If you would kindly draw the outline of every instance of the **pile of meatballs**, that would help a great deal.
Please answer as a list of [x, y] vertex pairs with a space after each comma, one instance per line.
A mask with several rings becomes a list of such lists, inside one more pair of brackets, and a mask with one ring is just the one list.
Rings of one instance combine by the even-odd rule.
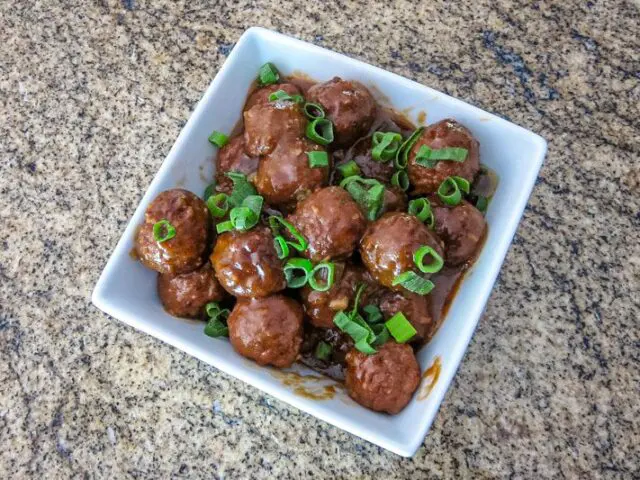
[[[177, 317], [205, 319], [205, 307], [212, 302], [229, 307], [227, 322], [229, 340], [237, 353], [259, 364], [285, 368], [313, 351], [314, 343], [323, 340], [333, 348], [323, 362], [340, 366], [347, 392], [355, 401], [372, 410], [394, 414], [406, 407], [420, 383], [421, 373], [414, 351], [434, 334], [437, 323], [430, 307], [431, 295], [420, 295], [393, 283], [394, 278], [406, 271], [419, 272], [414, 261], [415, 251], [426, 244], [439, 254], [447, 267], [463, 267], [474, 260], [487, 227], [482, 213], [465, 199], [453, 206], [442, 202], [436, 193], [442, 182], [450, 176], [462, 177], [472, 184], [479, 173], [479, 144], [468, 129], [449, 118], [424, 128], [408, 153], [406, 170], [410, 183], [407, 192], [392, 184], [393, 164], [373, 160], [371, 153], [373, 132], [381, 130], [406, 133], [406, 127], [394, 123], [363, 84], [334, 77], [331, 81], [307, 85], [293, 80], [259, 87], [249, 95], [243, 112], [244, 128], [219, 150], [216, 159], [215, 191], [232, 195], [234, 185], [227, 173], [242, 173], [265, 201], [259, 223], [246, 231], [234, 229], [217, 235], [215, 226], [221, 219], [213, 217], [204, 200], [188, 190], [173, 189], [162, 192], [150, 204], [135, 239], [136, 255], [145, 266], [158, 272], [157, 291], [166, 311]], [[361, 288], [360, 306], [375, 305], [386, 319], [401, 311], [416, 331], [412, 339], [400, 344], [391, 338], [370, 355], [355, 348], [352, 339], [335, 327], [335, 314], [352, 308], [357, 289]], [[287, 288], [284, 263], [274, 244], [274, 233], [266, 220], [267, 215], [281, 215], [307, 240], [308, 248], [295, 254], [314, 263], [332, 262], [336, 268], [332, 286], [326, 291], [315, 290], [308, 285], [295, 289]], [[361, 206], [340, 183], [337, 166], [354, 160], [362, 177], [375, 179], [385, 186], [384, 201], [375, 219], [370, 219]], [[333, 126], [334, 139], [328, 146], [318, 144], [305, 135], [308, 120], [299, 101], [273, 101], [273, 94], [281, 91], [321, 106]], [[459, 147], [469, 151], [465, 162], [440, 161], [431, 169], [416, 163], [416, 155], [423, 144], [433, 149]], [[418, 197], [428, 198], [434, 216], [431, 228], [414, 215], [407, 213], [408, 200]], [[173, 237], [158, 242], [153, 226], [165, 220], [175, 229]], [[311, 167], [307, 152], [327, 152], [329, 165]]]

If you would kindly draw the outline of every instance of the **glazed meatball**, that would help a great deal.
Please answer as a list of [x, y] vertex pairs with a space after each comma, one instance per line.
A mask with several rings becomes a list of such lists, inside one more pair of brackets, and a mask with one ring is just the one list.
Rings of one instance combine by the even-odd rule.
[[344, 189], [335, 186], [324, 188], [315, 192], [299, 203], [294, 213], [287, 218], [307, 240], [309, 244], [307, 250], [302, 253], [316, 263], [329, 258], [336, 259], [345, 258], [352, 254], [366, 227], [366, 220], [358, 205]]
[[388, 342], [379, 348], [377, 354], [367, 355], [353, 348], [346, 356], [347, 369], [345, 381], [348, 393], [355, 401], [364, 406], [373, 410], [393, 414], [400, 412], [410, 401], [420, 382], [420, 369], [412, 349], [409, 345], [392, 342]]
[[420, 295], [406, 291], [400, 292], [387, 291], [380, 297], [380, 308], [386, 320], [401, 311], [417, 332], [412, 341], [424, 342], [429, 339], [436, 326], [433, 318], [431, 314], [430, 303], [430, 296], [426, 296]]
[[299, 104], [291, 101], [277, 101], [264, 104], [258, 104], [244, 112], [245, 138], [245, 150], [248, 155], [253, 156], [267, 155], [273, 152], [279, 142], [287, 138], [298, 138], [304, 136], [307, 121]]
[[[174, 274], [186, 273], [199, 267], [203, 262], [203, 258], [209, 242], [211, 218], [204, 202], [194, 194], [188, 191], [180, 189], [172, 189], [161, 193], [151, 202], [146, 211], [144, 223], [138, 230], [135, 240], [135, 247], [137, 255], [142, 263], [146, 266], [161, 273]], [[155, 223], [165, 219], [174, 227], [176, 232], [174, 237], [163, 242], [156, 241], [153, 232], [153, 227]]]
[[203, 266], [196, 270], [188, 273], [176, 275], [162, 274], [158, 276], [157, 288], [160, 299], [166, 311], [170, 314], [178, 317], [191, 318], [203, 317], [206, 304], [210, 302], [218, 302], [224, 299], [227, 295], [218, 282], [208, 261]]
[[375, 279], [381, 284], [396, 290], [402, 289], [401, 285], [392, 286], [393, 279], [398, 275], [411, 269], [420, 274], [414, 262], [413, 255], [423, 245], [431, 246], [443, 257], [443, 252], [440, 242], [427, 227], [414, 216], [406, 213], [392, 212], [384, 215], [376, 221], [369, 225], [360, 243], [360, 253], [364, 264]]
[[273, 242], [273, 237], [269, 229], [265, 227], [256, 227], [246, 232], [230, 231], [219, 236], [211, 256], [211, 262], [214, 268], [218, 281], [227, 292], [238, 297], [263, 297], [282, 290], [286, 287], [286, 282], [281, 261], [278, 257]]
[[244, 152], [245, 141], [243, 135], [238, 135], [230, 140], [228, 144], [221, 148], [218, 154], [216, 162], [216, 190], [223, 193], [231, 194], [233, 187], [233, 182], [225, 174], [232, 171], [242, 173], [251, 178], [258, 168], [258, 158], [249, 156]]
[[473, 258], [479, 247], [486, 231], [486, 221], [481, 212], [466, 200], [454, 207], [444, 205], [431, 197], [436, 232], [443, 241], [445, 246], [447, 264], [457, 266]]
[[289, 367], [299, 355], [302, 342], [303, 330], [303, 310], [295, 300], [281, 295], [273, 295], [268, 297], [259, 299], [241, 299], [237, 302], [228, 319], [229, 335], [233, 348], [241, 355], [253, 360], [260, 365], [271, 365], [283, 368]]
[[[333, 318], [339, 311], [348, 309], [352, 305], [355, 294], [359, 285], [363, 283], [367, 284], [372, 281], [363, 268], [350, 264], [337, 263], [333, 285], [329, 290], [322, 292], [313, 289], [307, 285], [301, 291], [301, 298], [305, 312], [313, 325], [317, 327], [328, 328], [334, 327]], [[368, 302], [369, 288], [363, 291], [360, 301], [360, 305], [364, 305]]]
[[[460, 176], [472, 182], [479, 171], [479, 144], [470, 131], [454, 120], [446, 119], [432, 125], [425, 129], [409, 153], [408, 173], [410, 181], [413, 186], [415, 194], [427, 194], [436, 192], [443, 181], [450, 176]], [[446, 161], [439, 161], [432, 169], [416, 164], [416, 155], [422, 145], [426, 145], [433, 149], [439, 149], [447, 147], [460, 147], [468, 150], [468, 155], [464, 162]]]
[[367, 134], [373, 123], [376, 113], [376, 102], [367, 88], [358, 82], [354, 81], [346, 81], [336, 77], [329, 81], [314, 85], [307, 91], [307, 101], [317, 103], [323, 106], [328, 118], [333, 122], [335, 139], [332, 145], [334, 149], [351, 145], [359, 138]]
[[330, 167], [310, 167], [309, 159], [306, 152], [317, 151], [326, 151], [322, 147], [305, 138], [291, 138], [293, 139], [280, 141], [272, 152], [260, 161], [256, 179], [256, 188], [269, 204], [274, 206], [295, 207], [296, 203], [327, 183]]
[[275, 84], [263, 87], [256, 90], [251, 94], [246, 103], [244, 110], [247, 111], [256, 105], [269, 103], [269, 96], [277, 91], [282, 90], [291, 96], [301, 94], [300, 90], [296, 85], [288, 83], [284, 83], [280, 84]]

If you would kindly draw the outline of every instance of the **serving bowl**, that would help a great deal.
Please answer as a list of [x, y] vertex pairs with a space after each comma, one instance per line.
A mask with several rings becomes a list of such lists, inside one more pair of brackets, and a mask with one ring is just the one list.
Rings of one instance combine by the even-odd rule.
[[[546, 152], [546, 141], [537, 135], [485, 111], [407, 79], [340, 54], [261, 28], [251, 28], [243, 34], [193, 112], [141, 201], [103, 271], [92, 295], [94, 305], [122, 322], [164, 341], [231, 375], [312, 415], [402, 456], [412, 456], [424, 439], [474, 332], [519, 222]], [[207, 139], [211, 131], [231, 132], [241, 117], [243, 105], [260, 65], [272, 61], [284, 75], [304, 74], [317, 81], [326, 81], [336, 76], [361, 82], [370, 88], [381, 104], [406, 114], [415, 124], [432, 123], [448, 117], [454, 118], [469, 128], [480, 143], [480, 159], [499, 176], [497, 189], [486, 214], [488, 232], [482, 252], [465, 277], [436, 335], [416, 354], [424, 377], [411, 403], [399, 414], [392, 416], [371, 411], [355, 403], [339, 385], [299, 364], [285, 372], [259, 366], [236, 354], [227, 339], [213, 339], [203, 334], [204, 323], [172, 317], [163, 310], [156, 291], [156, 273], [146, 268], [130, 256], [137, 226], [142, 222], [147, 205], [162, 191], [179, 186], [200, 195], [214, 175], [216, 150]]]

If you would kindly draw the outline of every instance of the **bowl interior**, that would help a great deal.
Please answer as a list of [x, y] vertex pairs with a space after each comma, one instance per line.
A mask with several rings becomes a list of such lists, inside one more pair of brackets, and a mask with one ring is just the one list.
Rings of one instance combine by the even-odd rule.
[[[93, 294], [93, 302], [103, 311], [297, 407], [339, 427], [404, 456], [411, 456], [422, 442], [463, 355], [482, 312], [522, 213], [546, 151], [545, 141], [532, 133], [493, 115], [399, 76], [318, 47], [264, 29], [252, 28], [242, 36], [195, 110], [143, 198], [103, 272]], [[370, 87], [382, 103], [404, 112], [414, 123], [424, 111], [429, 124], [450, 116], [466, 125], [481, 143], [481, 160], [499, 175], [499, 185], [486, 215], [489, 231], [482, 254], [467, 275], [438, 333], [417, 355], [423, 372], [439, 357], [441, 364], [439, 379], [424, 400], [414, 399], [399, 415], [391, 416], [375, 413], [357, 405], [339, 387], [333, 399], [316, 400], [295, 393], [296, 386], [285, 386], [280, 372], [260, 367], [236, 354], [226, 340], [212, 339], [204, 335], [202, 323], [174, 318], [163, 311], [156, 292], [156, 275], [130, 257], [136, 226], [142, 221], [147, 204], [163, 190], [179, 187], [201, 194], [213, 177], [216, 151], [206, 139], [212, 130], [230, 132], [240, 117], [246, 95], [259, 67], [270, 60], [286, 75], [303, 73], [318, 81], [328, 80], [334, 76], [358, 80]], [[322, 392], [324, 386], [333, 384], [331, 380], [302, 379], [304, 389], [313, 393]], [[305, 375], [313, 372], [297, 364], [293, 370]], [[429, 379], [425, 379], [418, 392], [428, 387]]]

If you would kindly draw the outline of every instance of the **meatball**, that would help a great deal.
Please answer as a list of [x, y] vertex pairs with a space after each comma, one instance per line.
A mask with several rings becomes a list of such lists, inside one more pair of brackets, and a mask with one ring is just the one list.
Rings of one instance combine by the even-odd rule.
[[484, 217], [478, 209], [468, 202], [464, 201], [456, 206], [447, 206], [432, 198], [431, 200], [434, 216], [436, 233], [443, 240], [445, 247], [447, 264], [454, 266], [459, 265], [473, 258], [479, 247], [486, 231], [486, 222]]
[[241, 299], [237, 302], [228, 319], [229, 335], [232, 346], [240, 354], [253, 360], [260, 365], [271, 365], [283, 368], [289, 367], [299, 355], [303, 337], [303, 310], [295, 300], [281, 295], [273, 295], [265, 298]]
[[[330, 328], [334, 327], [333, 318], [339, 311], [348, 309], [352, 303], [354, 297], [359, 285], [363, 283], [370, 283], [371, 279], [364, 269], [355, 265], [338, 263], [336, 267], [335, 277], [333, 286], [329, 290], [322, 292], [314, 290], [308, 285], [301, 290], [301, 298], [305, 311], [311, 322], [315, 327]], [[360, 300], [360, 305], [366, 305], [370, 289], [366, 288], [363, 293]]]
[[346, 356], [347, 369], [345, 381], [348, 393], [355, 401], [364, 406], [373, 410], [393, 414], [400, 412], [410, 401], [420, 382], [420, 369], [412, 349], [409, 345], [392, 342], [388, 342], [379, 348], [377, 354], [367, 355], [353, 348]]
[[345, 190], [339, 187], [332, 186], [324, 188], [315, 192], [299, 203], [294, 213], [287, 218], [307, 240], [309, 244], [307, 249], [303, 254], [315, 262], [330, 258], [336, 259], [345, 258], [352, 254], [366, 227], [366, 220], [358, 205]]
[[360, 253], [364, 264], [375, 279], [381, 284], [396, 290], [400, 290], [402, 285], [392, 286], [392, 282], [396, 276], [409, 270], [419, 272], [414, 262], [413, 255], [423, 245], [429, 246], [435, 249], [437, 253], [443, 256], [443, 252], [440, 242], [428, 228], [414, 216], [406, 213], [392, 212], [384, 215], [376, 221], [369, 225], [360, 243]]
[[[471, 182], [479, 171], [479, 144], [470, 131], [454, 120], [446, 119], [432, 125], [425, 129], [409, 153], [408, 172], [409, 178], [416, 194], [427, 194], [436, 192], [443, 181], [450, 176], [460, 176]], [[422, 145], [426, 145], [433, 149], [439, 149], [447, 147], [458, 147], [468, 149], [468, 155], [464, 162], [446, 161], [438, 161], [432, 169], [416, 164], [416, 155]]]
[[261, 159], [256, 179], [256, 187], [258, 191], [270, 205], [295, 207], [296, 203], [327, 183], [330, 167], [310, 167], [309, 159], [306, 152], [317, 151], [326, 151], [322, 147], [305, 138], [291, 138], [293, 139], [280, 141], [272, 152]]
[[300, 90], [296, 85], [288, 83], [283, 83], [281, 84], [275, 84], [263, 87], [256, 90], [249, 96], [244, 109], [246, 111], [256, 105], [269, 103], [269, 96], [277, 91], [282, 90], [292, 96], [301, 94]]
[[[202, 265], [205, 252], [209, 243], [211, 218], [205, 203], [193, 193], [180, 189], [172, 189], [160, 193], [150, 204], [145, 213], [145, 220], [137, 232], [135, 240], [135, 247], [137, 255], [142, 263], [146, 266], [161, 273], [174, 274], [186, 273], [195, 269]], [[167, 220], [175, 229], [175, 236], [163, 242], [156, 241], [153, 232], [154, 224], [162, 220]]]
[[296, 138], [304, 136], [307, 121], [299, 104], [291, 101], [277, 101], [264, 104], [258, 104], [244, 112], [244, 118], [245, 130], [244, 135], [246, 144], [244, 149], [248, 155], [255, 156], [267, 155], [274, 151], [278, 143], [286, 138]]
[[160, 299], [166, 311], [170, 314], [178, 317], [193, 318], [202, 317], [207, 303], [212, 302], [218, 302], [224, 299], [227, 295], [218, 282], [208, 261], [203, 266], [192, 272], [178, 275], [162, 274], [158, 276], [157, 288]]
[[225, 174], [232, 171], [242, 173], [250, 177], [258, 170], [258, 158], [249, 156], [244, 152], [245, 141], [243, 135], [238, 135], [230, 140], [228, 144], [221, 148], [218, 154], [216, 162], [216, 190], [224, 193], [231, 194], [233, 187], [233, 182]]
[[387, 291], [380, 297], [380, 309], [387, 320], [398, 312], [402, 312], [415, 329], [417, 333], [412, 340], [421, 342], [429, 339], [436, 326], [433, 318], [431, 314], [430, 303], [430, 296], [426, 296], [420, 295], [406, 291], [400, 292]]
[[390, 186], [392, 187], [386, 186], [383, 198], [383, 203], [381, 213], [392, 212], [398, 211], [403, 212], [407, 210], [407, 195], [400, 189], [396, 187]]
[[345, 81], [336, 76], [330, 81], [314, 85], [307, 91], [307, 101], [321, 104], [324, 108], [329, 119], [333, 122], [335, 139], [331, 147], [336, 148], [345, 147], [352, 144], [359, 138], [367, 134], [374, 121], [376, 113], [376, 102], [367, 88], [359, 82], [353, 81]]
[[240, 297], [263, 297], [282, 290], [286, 287], [286, 282], [281, 261], [278, 257], [275, 249], [273, 237], [269, 229], [265, 227], [256, 227], [246, 232], [230, 231], [219, 236], [211, 256], [211, 262], [213, 266], [218, 280], [224, 289], [231, 294]]

